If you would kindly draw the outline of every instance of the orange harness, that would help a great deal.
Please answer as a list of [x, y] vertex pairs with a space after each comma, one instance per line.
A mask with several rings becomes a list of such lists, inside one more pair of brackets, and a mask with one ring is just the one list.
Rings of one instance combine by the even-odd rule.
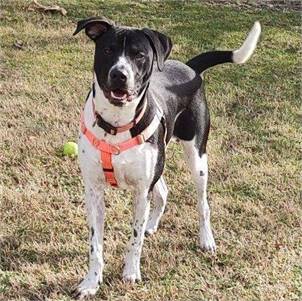
[[88, 140], [94, 147], [100, 151], [100, 163], [102, 167], [105, 176], [105, 180], [113, 187], [117, 187], [117, 181], [114, 174], [114, 169], [112, 163], [112, 155], [118, 155], [123, 152], [135, 146], [142, 144], [152, 136], [158, 127], [160, 123], [163, 116], [162, 111], [158, 108], [156, 113], [152, 121], [147, 128], [144, 129], [140, 134], [121, 143], [113, 144], [108, 143], [104, 140], [99, 139], [86, 127], [84, 119], [84, 115], [82, 112], [81, 119], [81, 132], [85, 135]]

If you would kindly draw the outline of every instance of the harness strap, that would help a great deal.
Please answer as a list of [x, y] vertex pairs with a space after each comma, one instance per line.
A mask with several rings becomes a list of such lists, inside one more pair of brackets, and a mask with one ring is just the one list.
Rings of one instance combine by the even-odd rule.
[[117, 182], [114, 175], [114, 171], [112, 163], [112, 154], [102, 151], [100, 153], [100, 161], [102, 165], [102, 166], [106, 181], [112, 186], [117, 187]]
[[163, 112], [158, 108], [155, 115], [152, 121], [147, 128], [144, 129], [140, 134], [121, 143], [113, 144], [108, 143], [103, 140], [99, 139], [86, 127], [84, 119], [84, 115], [82, 111], [81, 118], [81, 132], [85, 135], [88, 140], [94, 147], [100, 151], [100, 160], [104, 173], [106, 181], [112, 185], [112, 186], [117, 187], [117, 183], [116, 179], [114, 175], [114, 171], [112, 163], [112, 155], [118, 155], [123, 152], [137, 145], [143, 144], [147, 140], [153, 135], [160, 123], [163, 116]]

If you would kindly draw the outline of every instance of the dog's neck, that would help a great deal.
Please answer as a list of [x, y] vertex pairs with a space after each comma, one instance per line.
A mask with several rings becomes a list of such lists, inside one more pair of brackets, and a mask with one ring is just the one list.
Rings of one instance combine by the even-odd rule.
[[110, 103], [106, 98], [104, 94], [97, 81], [97, 77], [95, 75], [94, 77], [95, 95], [94, 99], [96, 112], [101, 115], [104, 120], [109, 123], [113, 126], [118, 127], [123, 126], [129, 123], [134, 120], [136, 114], [136, 110], [145, 91], [145, 90], [136, 98], [134, 99], [126, 105], [121, 107], [116, 106]]

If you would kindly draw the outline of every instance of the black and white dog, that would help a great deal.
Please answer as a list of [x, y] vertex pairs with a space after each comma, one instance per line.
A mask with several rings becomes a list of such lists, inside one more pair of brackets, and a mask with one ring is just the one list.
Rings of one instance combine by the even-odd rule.
[[[101, 283], [104, 265], [103, 254], [104, 221], [105, 215], [104, 188], [109, 183], [114, 186], [133, 189], [135, 195], [133, 223], [133, 229], [125, 259], [123, 274], [123, 281], [134, 282], [141, 279], [140, 268], [140, 258], [145, 234], [151, 234], [155, 232], [165, 208], [167, 197], [167, 188], [162, 175], [164, 167], [166, 147], [172, 137], [176, 137], [181, 141], [187, 162], [197, 188], [200, 231], [199, 236], [200, 248], [214, 253], [216, 247], [210, 224], [210, 212], [206, 194], [208, 173], [206, 148], [210, 123], [209, 115], [200, 74], [210, 67], [227, 62], [240, 64], [247, 61], [255, 49], [261, 30], [260, 23], [256, 22], [241, 47], [234, 51], [215, 51], [201, 54], [190, 60], [185, 64], [174, 60], [167, 60], [172, 47], [170, 38], [159, 32], [147, 28], [141, 29], [115, 25], [105, 18], [94, 17], [78, 22], [75, 34], [84, 29], [89, 38], [95, 42], [94, 71], [94, 80], [83, 111], [81, 125], [81, 132], [79, 140], [79, 160], [85, 186], [85, 196], [90, 232], [90, 248], [89, 271], [84, 279], [75, 290], [74, 295], [79, 299], [95, 294]], [[149, 215], [151, 197], [152, 199], [152, 210]]]

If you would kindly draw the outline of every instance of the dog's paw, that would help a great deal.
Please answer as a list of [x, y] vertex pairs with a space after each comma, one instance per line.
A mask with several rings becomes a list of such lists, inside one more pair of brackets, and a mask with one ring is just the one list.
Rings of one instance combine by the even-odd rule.
[[215, 253], [216, 249], [216, 244], [213, 235], [211, 231], [209, 232], [204, 231], [201, 235], [200, 238], [200, 248], [204, 251], [210, 252], [211, 253]]
[[88, 278], [86, 279], [84, 279], [77, 287], [77, 288], [72, 291], [72, 296], [74, 299], [81, 300], [85, 299], [87, 297], [91, 297], [95, 295], [99, 287], [100, 282], [98, 283]]
[[128, 283], [134, 284], [136, 282], [141, 281], [141, 276], [140, 271], [139, 269], [125, 268], [123, 274], [123, 282]]
[[132, 274], [128, 275], [123, 275], [123, 282], [126, 283], [134, 284], [135, 283], [137, 279], [135, 274]]
[[125, 274], [127, 275], [123, 275], [123, 282], [126, 283], [134, 284], [136, 282], [141, 281], [141, 277], [139, 277], [135, 274]]

